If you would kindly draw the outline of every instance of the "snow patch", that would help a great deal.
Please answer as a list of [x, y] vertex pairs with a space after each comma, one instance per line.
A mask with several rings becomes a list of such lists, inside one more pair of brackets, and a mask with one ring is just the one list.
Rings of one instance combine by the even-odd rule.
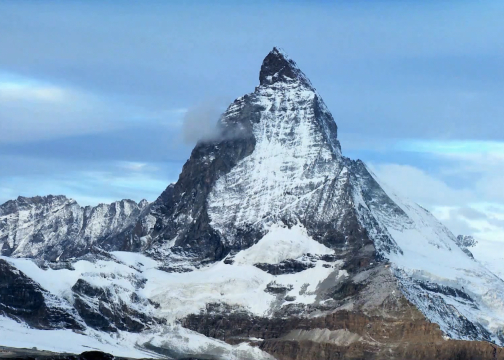
[[276, 225], [271, 226], [268, 233], [257, 243], [251, 247], [238, 253], [234, 258], [236, 264], [251, 264], [261, 263], [276, 264], [288, 259], [295, 259], [305, 254], [309, 253], [314, 255], [333, 254], [334, 251], [312, 239], [307, 233], [305, 228], [301, 224], [291, 227], [290, 229], [284, 226]]
[[346, 329], [339, 329], [335, 330], [323, 329], [318, 328], [316, 329], [305, 330], [299, 329], [291, 330], [288, 334], [281, 338], [283, 339], [293, 341], [311, 341], [321, 343], [330, 343], [335, 344], [339, 346], [348, 346], [351, 344], [362, 340], [361, 336], [355, 333], [350, 332]]
[[35, 347], [40, 350], [44, 350], [56, 352], [77, 353], [93, 350], [97, 350], [113, 354], [119, 356], [134, 358], [148, 358], [153, 357], [151, 353], [137, 349], [135, 342], [122, 341], [121, 335], [116, 336], [105, 333], [100, 333], [92, 331], [87, 334], [79, 334], [70, 330], [44, 330], [32, 329], [25, 325], [6, 317], [0, 316], [0, 337], [2, 346], [18, 348], [31, 348]]

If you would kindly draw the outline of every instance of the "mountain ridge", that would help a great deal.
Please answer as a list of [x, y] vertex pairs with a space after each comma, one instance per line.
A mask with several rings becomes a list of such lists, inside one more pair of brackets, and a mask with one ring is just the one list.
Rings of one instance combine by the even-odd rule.
[[[142, 211], [148, 207], [148, 203], [145, 199], [137, 203], [132, 200], [126, 199], [107, 204], [99, 204], [95, 206], [81, 206], [74, 200], [63, 195], [47, 195], [49, 196], [19, 197], [15, 200], [9, 200], [0, 206], [0, 235], [1, 255], [7, 256], [28, 257], [40, 258], [46, 260], [67, 259], [85, 254], [93, 245], [97, 245], [111, 234], [119, 230], [130, 221], [140, 215]], [[108, 247], [117, 250], [121, 249], [122, 244], [116, 244]]]

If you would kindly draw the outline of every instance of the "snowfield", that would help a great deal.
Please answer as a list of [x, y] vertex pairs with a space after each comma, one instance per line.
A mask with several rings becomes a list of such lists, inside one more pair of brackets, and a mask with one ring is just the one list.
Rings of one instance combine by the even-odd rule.
[[[240, 307], [258, 316], [267, 316], [272, 304], [276, 300], [276, 296], [264, 291], [270, 282], [293, 288], [286, 294], [297, 298], [292, 303], [311, 304], [315, 298], [314, 292], [318, 284], [331, 275], [337, 277], [346, 276], [346, 271], [333, 268], [342, 262], [331, 263], [331, 267], [324, 267], [325, 261], [317, 260], [314, 267], [295, 274], [271, 275], [252, 265], [258, 262], [277, 263], [287, 259], [295, 259], [307, 253], [316, 254], [330, 254], [334, 251], [315, 241], [308, 236], [302, 226], [298, 225], [290, 229], [277, 225], [255, 245], [239, 253], [232, 265], [218, 262], [187, 273], [167, 272], [156, 269], [162, 264], [142, 254], [127, 252], [112, 252], [117, 261], [109, 261], [99, 260], [95, 262], [80, 260], [73, 264], [75, 270], [62, 269], [56, 270], [51, 269], [41, 270], [32, 260], [1, 257], [11, 263], [50, 292], [71, 302], [73, 301], [71, 288], [80, 278], [95, 286], [104, 288], [111, 286], [123, 289], [123, 301], [130, 302], [129, 294], [136, 289], [139, 294], [162, 305], [156, 315], [165, 318], [171, 323], [187, 315], [198, 313], [206, 308], [206, 304], [222, 302]], [[143, 288], [137, 289], [132, 282], [139, 278], [146, 280]], [[299, 294], [304, 285], [303, 295]]]
[[165, 356], [153, 350], [168, 350], [174, 354], [192, 354], [199, 355], [203, 354], [216, 355], [223, 359], [230, 360], [275, 360], [271, 356], [254, 347], [244, 343], [233, 346], [221, 341], [209, 338], [179, 326], [170, 326], [137, 334], [125, 332], [120, 332], [116, 334], [88, 330], [83, 334], [76, 333], [69, 330], [41, 330], [33, 329], [6, 317], [0, 316], [0, 337], [2, 346], [20, 348], [31, 348], [35, 347], [39, 350], [45, 350], [60, 353], [81, 353], [87, 351], [96, 350], [109, 353], [118, 356], [132, 358], [161, 358]]
[[308, 235], [306, 230], [303, 226], [298, 224], [289, 229], [284, 226], [275, 225], [270, 227], [269, 231], [260, 241], [249, 248], [238, 253], [234, 258], [235, 264], [245, 264], [252, 265], [258, 263], [276, 264], [288, 259], [296, 259], [305, 254], [321, 255], [334, 253], [334, 251], [319, 243], [314, 240]]

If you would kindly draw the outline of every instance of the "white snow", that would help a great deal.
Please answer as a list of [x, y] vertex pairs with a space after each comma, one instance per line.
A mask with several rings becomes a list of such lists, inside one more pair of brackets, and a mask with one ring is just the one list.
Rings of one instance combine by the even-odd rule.
[[[40, 284], [46, 290], [73, 303], [73, 297], [71, 289], [78, 279], [84, 279], [89, 283], [99, 287], [116, 286], [130, 292], [136, 290], [131, 281], [131, 277], [137, 275], [137, 271], [129, 266], [112, 261], [106, 261], [100, 260], [95, 263], [82, 260], [73, 264], [75, 270], [62, 269], [56, 270], [51, 269], [43, 270], [30, 260], [26, 259], [0, 257], [12, 264], [32, 279]], [[129, 302], [129, 293], [123, 297], [125, 301]], [[146, 257], [141, 256], [142, 259]]]
[[121, 251], [115, 251], [111, 252], [118, 260], [129, 266], [132, 266], [143, 271], [144, 270], [155, 268], [159, 266], [159, 263], [155, 260], [140, 253]]
[[314, 255], [317, 254], [333, 254], [334, 251], [319, 243], [314, 240], [308, 235], [306, 230], [302, 225], [298, 224], [289, 229], [288, 227], [276, 225], [271, 226], [268, 233], [257, 243], [251, 247], [238, 253], [234, 258], [235, 264], [248, 264], [252, 265], [256, 263], [261, 263], [276, 264], [288, 259], [296, 259], [307, 253]]
[[[276, 300], [275, 296], [265, 292], [266, 286], [273, 281], [280, 285], [293, 286], [287, 295], [296, 297], [295, 303], [311, 304], [316, 300], [315, 291], [319, 283], [331, 275], [336, 278], [347, 275], [347, 271], [323, 267], [324, 261], [317, 260], [314, 267], [299, 273], [273, 276], [251, 265], [261, 260], [260, 256], [261, 250], [269, 251], [265, 258], [272, 263], [308, 253], [315, 254], [330, 254], [331, 250], [311, 239], [300, 225], [289, 229], [275, 225], [271, 234], [267, 234], [258, 244], [237, 254], [235, 263], [231, 265], [220, 262], [186, 273], [169, 273], [156, 269], [159, 263], [139, 253], [119, 252], [112, 253], [122, 263], [99, 260], [94, 263], [82, 260], [73, 264], [76, 270], [41, 270], [29, 259], [4, 258], [53, 294], [73, 302], [73, 298], [71, 288], [78, 279], [83, 279], [95, 286], [120, 288], [122, 292], [117, 295], [127, 302], [131, 291], [135, 291], [140, 295], [160, 303], [161, 307], [157, 311], [156, 316], [164, 317], [172, 323], [185, 316], [205, 310], [206, 304], [221, 302], [238, 306], [256, 315], [268, 316], [272, 305]], [[140, 277], [147, 280], [144, 288], [136, 289], [132, 280]], [[275, 256], [275, 244], [282, 247], [279, 258]], [[269, 247], [268, 240], [272, 240], [273, 247]], [[341, 261], [332, 265], [342, 265]], [[304, 293], [300, 294], [304, 285]]]
[[[119, 356], [144, 358], [160, 356], [145, 349], [143, 344], [147, 343], [177, 351], [195, 354], [205, 354], [214, 353], [224, 359], [272, 359], [266, 353], [245, 344], [234, 346], [212, 339], [183, 328], [175, 324], [176, 320], [191, 313], [198, 313], [208, 302], [221, 301], [233, 304], [239, 303], [258, 311], [264, 311], [269, 307], [268, 296], [261, 296], [260, 290], [252, 286], [259, 284], [263, 289], [272, 277], [253, 266], [247, 266], [236, 268], [220, 263], [193, 273], [171, 274], [156, 269], [157, 262], [141, 254], [124, 252], [112, 253], [120, 262], [99, 260], [94, 263], [82, 260], [74, 263], [75, 270], [41, 270], [31, 260], [1, 257], [15, 266], [50, 292], [72, 302], [73, 298], [71, 288], [78, 279], [83, 279], [95, 286], [106, 287], [113, 287], [115, 293], [131, 306], [140, 306], [131, 303], [129, 297], [131, 290], [161, 303], [161, 308], [149, 315], [168, 318], [170, 324], [137, 334], [119, 331], [116, 335], [95, 331], [89, 328], [82, 334], [75, 333], [70, 330], [43, 330], [31, 329], [8, 318], [0, 317], [0, 345], [15, 347], [35, 347], [49, 351], [78, 353], [92, 349], [97, 349]], [[134, 280], [139, 278], [148, 279], [144, 289], [135, 288]], [[153, 310], [149, 308], [138, 308], [143, 312], [148, 314]], [[254, 273], [257, 283], [253, 282]], [[249, 277], [252, 273], [252, 283]]]
[[[145, 343], [195, 354], [216, 353], [223, 359], [271, 359], [268, 354], [246, 344], [232, 346], [190, 331], [177, 325], [177, 320], [205, 309], [208, 303], [223, 303], [236, 306], [253, 314], [261, 316], [270, 316], [274, 306], [278, 306], [278, 297], [264, 291], [271, 282], [291, 288], [285, 295], [296, 297], [291, 303], [313, 304], [316, 300], [316, 289], [321, 282], [331, 276], [335, 282], [339, 277], [349, 276], [344, 270], [323, 267], [324, 261], [317, 260], [314, 267], [299, 273], [273, 276], [245, 262], [254, 262], [258, 255], [257, 250], [269, 248], [263, 244], [249, 252], [243, 258], [244, 263], [231, 265], [219, 262], [188, 273], [168, 273], [157, 269], [158, 262], [141, 254], [125, 252], [112, 252], [117, 261], [100, 260], [93, 262], [81, 260], [73, 264], [76, 270], [41, 270], [31, 260], [1, 257], [15, 266], [50, 292], [71, 302], [73, 298], [71, 288], [78, 279], [83, 279], [95, 286], [111, 287], [123, 301], [128, 302], [130, 293], [134, 290], [141, 296], [159, 303], [159, 309], [139, 308], [144, 312], [156, 311], [149, 315], [166, 318], [169, 324], [138, 334], [120, 332], [115, 336], [89, 329], [83, 334], [76, 334], [69, 330], [46, 331], [27, 328], [6, 318], [0, 318], [0, 345], [16, 347], [34, 347], [55, 351], [80, 352], [94, 348], [120, 356], [137, 357], [153, 357], [160, 356], [147, 352], [143, 347]], [[284, 247], [283, 255], [289, 257], [308, 252], [323, 254], [332, 252], [310, 238], [300, 225], [289, 229], [274, 224], [273, 234], [264, 238]], [[135, 279], [146, 279], [145, 287], [135, 288]], [[66, 341], [54, 342], [55, 336]], [[341, 266], [342, 262], [332, 264]]]
[[85, 351], [98, 350], [122, 357], [133, 358], [160, 358], [164, 356], [146, 347], [146, 345], [153, 345], [163, 349], [167, 349], [175, 353], [192, 354], [216, 355], [218, 359], [227, 360], [275, 360], [271, 356], [257, 348], [244, 343], [233, 346], [218, 340], [212, 339], [178, 326], [169, 326], [139, 333], [129, 333], [121, 331], [111, 334], [88, 329], [82, 334], [66, 330], [40, 330], [30, 328], [9, 318], [0, 316], [0, 345], [17, 348], [31, 348], [35, 347], [39, 350], [45, 350], [54, 352], [81, 353]]
[[[276, 298], [275, 296], [265, 292], [266, 286], [273, 281], [280, 285], [292, 285], [292, 290], [288, 291], [287, 295], [296, 297], [295, 303], [309, 304], [314, 302], [316, 297], [315, 292], [318, 284], [334, 273], [335, 278], [342, 276], [347, 276], [346, 271], [323, 267], [323, 261], [318, 261], [315, 267], [299, 273], [273, 276], [251, 265], [243, 264], [237, 264], [229, 265], [221, 262], [187, 273], [168, 273], [157, 270], [148, 270], [143, 274], [149, 279], [142, 294], [161, 304], [159, 315], [172, 322], [189, 314], [198, 313], [205, 308], [207, 303], [224, 303], [237, 306], [259, 316], [268, 316], [271, 312], [271, 307]], [[300, 294], [304, 284], [306, 288], [304, 294]]]

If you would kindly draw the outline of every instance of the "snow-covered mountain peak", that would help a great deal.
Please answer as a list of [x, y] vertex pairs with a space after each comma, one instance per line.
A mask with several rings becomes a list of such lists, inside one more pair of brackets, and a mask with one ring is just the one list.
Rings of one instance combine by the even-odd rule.
[[304, 85], [311, 88], [312, 86], [310, 81], [298, 67], [296, 63], [281, 49], [274, 47], [272, 51], [267, 55], [263, 61], [260, 72], [259, 80], [261, 85], [271, 85], [280, 82], [300, 82]]
[[149, 203], [146, 199], [142, 199], [138, 204], [139, 207], [142, 208], [142, 209], [146, 207]]
[[[341, 155], [340, 145], [337, 139], [337, 126], [330, 112], [321, 97], [306, 76], [292, 59], [287, 56], [284, 51], [275, 47], [264, 59], [260, 71], [260, 85], [254, 93], [238, 99], [228, 110], [223, 119], [224, 120], [235, 111], [242, 109], [241, 102], [249, 102], [257, 105], [256, 110], [262, 110], [261, 122], [271, 121], [276, 123], [277, 128], [284, 127], [287, 131], [296, 126], [296, 119], [304, 118], [314, 126], [314, 131], [295, 134], [304, 138], [322, 136], [316, 140], [316, 145], [323, 147], [328, 144], [332, 153], [338, 157]], [[285, 136], [277, 130], [269, 136], [280, 138]]]
[[251, 154], [243, 159], [232, 169], [218, 178], [208, 198], [208, 208], [212, 227], [221, 233], [228, 244], [236, 243], [236, 231], [240, 232], [242, 228], [253, 228], [260, 232], [277, 222], [290, 223], [301, 221], [308, 216], [312, 218], [317, 216], [321, 210], [314, 207], [314, 213], [307, 214], [306, 206], [314, 200], [313, 192], [323, 193], [327, 187], [342, 186], [347, 180], [342, 164], [340, 145], [337, 139], [337, 125], [320, 96], [296, 64], [281, 51], [275, 48], [264, 59], [260, 72], [261, 85], [252, 93], [236, 100], [228, 109], [221, 120], [225, 124], [234, 124], [249, 121], [255, 145]]

